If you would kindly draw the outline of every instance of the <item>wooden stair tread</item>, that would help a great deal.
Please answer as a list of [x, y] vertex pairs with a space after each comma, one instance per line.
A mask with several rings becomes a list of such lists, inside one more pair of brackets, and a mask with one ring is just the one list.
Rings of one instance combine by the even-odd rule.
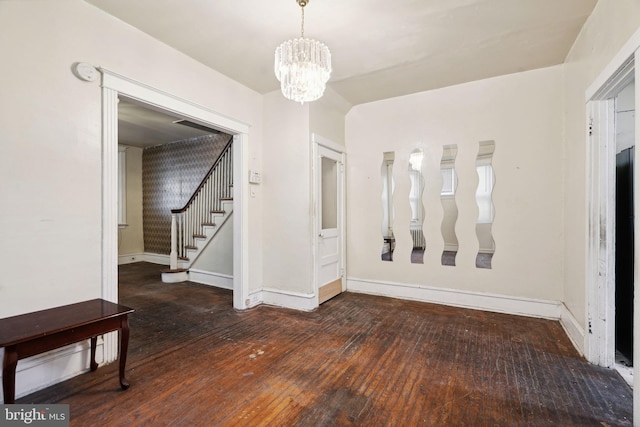
[[232, 201], [233, 199], [233, 197], [221, 197], [220, 200], [223, 201]]
[[190, 249], [197, 250], [198, 248], [197, 246], [189, 245], [185, 245], [184, 248], [186, 249]]
[[203, 223], [202, 226], [210, 226], [214, 227], [218, 225], [214, 223]]
[[203, 234], [194, 234], [193, 237], [199, 239], [206, 239], [207, 236]]
[[227, 212], [224, 210], [212, 210], [211, 213], [214, 214], [223, 214]]

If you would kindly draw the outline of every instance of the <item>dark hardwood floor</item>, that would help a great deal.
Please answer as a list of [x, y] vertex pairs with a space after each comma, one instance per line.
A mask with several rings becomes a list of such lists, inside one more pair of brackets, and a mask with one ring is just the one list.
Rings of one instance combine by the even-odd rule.
[[16, 403], [69, 403], [72, 426], [234, 426], [238, 425], [309, 426], [412, 426], [417, 425], [462, 426], [631, 426], [632, 392], [617, 372], [588, 364], [575, 350], [557, 322], [350, 293], [339, 295], [313, 312], [307, 313], [264, 306], [241, 312], [232, 309], [232, 292], [190, 283], [162, 284], [158, 265], [139, 263], [120, 267], [120, 302], [138, 310], [131, 316], [131, 337], [127, 375], [132, 385], [126, 392], [119, 389], [116, 364], [111, 364], [20, 399]]

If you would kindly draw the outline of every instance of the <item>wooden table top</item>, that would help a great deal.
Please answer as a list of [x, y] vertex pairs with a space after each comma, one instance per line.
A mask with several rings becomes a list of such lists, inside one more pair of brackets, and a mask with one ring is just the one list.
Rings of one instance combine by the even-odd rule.
[[101, 299], [95, 299], [77, 303], [0, 319], [0, 347], [5, 347], [85, 325], [98, 321], [133, 313], [135, 309]]

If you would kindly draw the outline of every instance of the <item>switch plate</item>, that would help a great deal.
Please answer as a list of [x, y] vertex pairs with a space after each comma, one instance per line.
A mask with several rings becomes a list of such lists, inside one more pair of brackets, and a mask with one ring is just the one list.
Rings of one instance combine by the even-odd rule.
[[260, 172], [256, 171], [249, 171], [249, 183], [254, 184], [260, 184], [261, 182], [261, 176]]

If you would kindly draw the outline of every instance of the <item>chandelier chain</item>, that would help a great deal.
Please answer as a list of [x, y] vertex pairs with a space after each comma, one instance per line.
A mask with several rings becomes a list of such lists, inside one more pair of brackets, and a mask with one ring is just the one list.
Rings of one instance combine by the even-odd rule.
[[301, 38], [304, 38], [304, 6], [301, 6]]

